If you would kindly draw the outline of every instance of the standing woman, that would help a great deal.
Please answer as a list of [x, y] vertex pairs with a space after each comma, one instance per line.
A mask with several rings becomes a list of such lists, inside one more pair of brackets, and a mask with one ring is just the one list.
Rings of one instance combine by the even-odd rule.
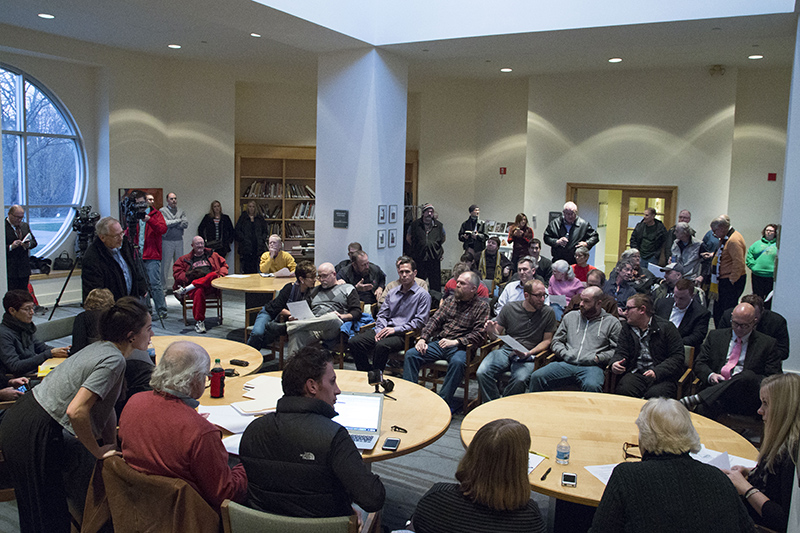
[[764, 307], [771, 310], [772, 300], [767, 301], [766, 298], [773, 289], [774, 283], [774, 278], [775, 262], [778, 252], [777, 248], [778, 228], [777, 224], [768, 224], [762, 231], [762, 238], [749, 247], [746, 257], [746, 265], [752, 272], [752, 286], [753, 292], [765, 300]]
[[523, 213], [519, 213], [516, 217], [515, 222], [509, 229], [508, 242], [513, 245], [511, 262], [513, 271], [516, 271], [518, 260], [528, 254], [531, 243], [534, 237], [533, 229], [528, 224], [527, 216]]
[[769, 376], [763, 380], [760, 390], [761, 406], [758, 411], [764, 422], [764, 436], [759, 453], [757, 466], [752, 469], [736, 466], [725, 472], [745, 501], [747, 508], [756, 524], [777, 531], [786, 531], [791, 503], [800, 439], [800, 375], [787, 373]]
[[211, 249], [222, 257], [225, 258], [230, 251], [235, 234], [234, 228], [230, 218], [226, 215], [222, 213], [221, 203], [215, 199], [210, 206], [210, 212], [205, 215], [198, 227], [198, 235], [204, 238], [207, 247]]
[[0, 428], [0, 445], [12, 479], [18, 504], [21, 532], [70, 532], [70, 517], [67, 504], [67, 493], [76, 495], [76, 504], [82, 507], [95, 460], [114, 454], [116, 449], [116, 418], [114, 406], [122, 387], [127, 357], [136, 349], [146, 351], [152, 335], [151, 318], [147, 308], [134, 297], [123, 297], [106, 311], [99, 323], [101, 341], [94, 343], [67, 359], [48, 374], [40, 384], [19, 400], [5, 415]]
[[258, 273], [260, 256], [266, 251], [266, 242], [268, 235], [267, 223], [262, 215], [258, 213], [256, 201], [251, 200], [247, 205], [246, 211], [242, 213], [236, 225], [235, 229], [236, 241], [238, 245], [238, 253], [240, 257], [241, 267], [241, 272], [247, 274]]

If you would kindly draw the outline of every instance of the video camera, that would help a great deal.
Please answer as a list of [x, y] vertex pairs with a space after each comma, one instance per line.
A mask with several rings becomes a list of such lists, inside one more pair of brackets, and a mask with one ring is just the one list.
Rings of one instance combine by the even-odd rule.
[[138, 202], [137, 199], [133, 198], [134, 194], [131, 194], [123, 199], [121, 203], [121, 210], [123, 214], [123, 218], [129, 227], [136, 225], [138, 220], [143, 220], [147, 214], [148, 208], [147, 202]]
[[74, 218], [72, 226], [73, 231], [78, 233], [78, 247], [81, 252], [85, 252], [90, 241], [95, 236], [95, 226], [100, 217], [99, 213], [91, 211], [92, 207], [87, 205], [78, 209]]

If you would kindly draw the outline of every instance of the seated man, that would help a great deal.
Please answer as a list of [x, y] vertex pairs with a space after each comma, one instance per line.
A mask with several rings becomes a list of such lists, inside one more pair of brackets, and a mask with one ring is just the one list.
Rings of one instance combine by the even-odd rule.
[[518, 280], [508, 282], [493, 309], [498, 316], [502, 309], [507, 303], [515, 301], [522, 301], [524, 298], [524, 288], [528, 282], [534, 279], [535, 264], [532, 258], [526, 256], [519, 260], [517, 266], [517, 272]]
[[[605, 311], [616, 318], [618, 318], [618, 308], [616, 302], [613, 297], [602, 292], [602, 289], [606, 282], [606, 278], [604, 272], [599, 269], [593, 269], [587, 275], [586, 287], [597, 287], [601, 289], [601, 306]], [[581, 295], [577, 293], [569, 302], [564, 311], [565, 314], [570, 312], [579, 310], [581, 302]]]
[[[372, 369], [384, 371], [389, 354], [404, 349], [404, 333], [421, 328], [427, 320], [430, 312], [431, 298], [427, 291], [416, 284], [415, 277], [417, 272], [414, 260], [407, 256], [401, 256], [396, 263], [400, 284], [390, 291], [377, 316], [375, 327], [363, 331], [349, 339], [348, 346], [355, 362], [357, 370], [366, 371]], [[370, 351], [373, 355], [373, 362], [370, 367], [369, 360]]]
[[289, 253], [282, 250], [283, 244], [280, 235], [274, 234], [269, 236], [267, 244], [269, 249], [261, 255], [259, 269], [261, 273], [274, 273], [284, 268], [288, 268], [289, 271], [294, 272], [296, 267], [296, 263], [294, 257]]
[[36, 327], [33, 322], [35, 304], [31, 295], [27, 290], [10, 290], [3, 298], [3, 305], [5, 312], [0, 325], [0, 374], [11, 374], [18, 377], [37, 370], [38, 366], [51, 357], [67, 357], [69, 347], [53, 348], [35, 338]]
[[[442, 299], [445, 299], [454, 294], [459, 276], [463, 273], [472, 271], [469, 266], [469, 264], [462, 261], [454, 265], [451, 278], [445, 285]], [[487, 287], [481, 283], [477, 292], [477, 297], [486, 299], [489, 298], [489, 292]]]
[[[385, 499], [385, 489], [379, 477], [369, 471], [346, 429], [330, 419], [337, 415], [334, 406], [339, 391], [330, 353], [320, 348], [306, 346], [287, 362], [282, 375], [283, 397], [278, 401], [276, 410], [256, 419], [246, 429], [241, 440], [240, 457], [248, 477], [247, 505], [258, 510], [282, 515], [313, 518], [351, 515], [353, 502], [369, 513], [382, 509]], [[330, 265], [331, 273], [335, 275], [334, 266]]]
[[228, 454], [220, 439], [220, 430], [197, 413], [198, 399], [202, 396], [210, 366], [209, 354], [200, 345], [187, 341], [178, 341], [169, 345], [153, 371], [150, 381], [153, 390], [136, 394], [128, 400], [119, 420], [119, 434], [123, 459], [129, 466], [142, 473], [182, 479], [191, 485], [211, 507], [218, 510], [223, 500], [228, 499], [244, 504], [247, 487], [247, 477], [241, 463], [232, 469], [228, 465]]
[[694, 370], [699, 380], [707, 386], [698, 394], [682, 398], [681, 402], [688, 407], [696, 406], [696, 412], [712, 418], [722, 413], [755, 415], [761, 404], [759, 395], [760, 383], [765, 376], [782, 373], [781, 360], [775, 350], [775, 339], [755, 330], [756, 322], [754, 307], [747, 303], [740, 303], [732, 312], [732, 328], [717, 329], [710, 331], [701, 348], [699, 356], [695, 359]]
[[348, 258], [339, 262], [335, 266], [335, 270], [337, 274], [344, 268], [348, 266], [353, 262], [355, 257], [355, 253], [363, 249], [361, 244], [357, 242], [353, 242], [348, 245]]
[[487, 240], [485, 249], [479, 254], [478, 273], [482, 280], [488, 280], [493, 281], [496, 288], [508, 280], [511, 274], [511, 262], [505, 255], [499, 252], [500, 244], [500, 238], [493, 236]]
[[[789, 355], [789, 334], [786, 320], [783, 316], [776, 312], [765, 308], [763, 299], [759, 296], [755, 294], [749, 294], [741, 298], [741, 303], [748, 303], [754, 307], [756, 320], [756, 331], [769, 336], [775, 339], [775, 352], [781, 360], [786, 360]], [[732, 310], [728, 310], [724, 312], [720, 321], [720, 328], [731, 328], [731, 320]]]
[[671, 297], [677, 282], [682, 278], [682, 274], [675, 263], [671, 263], [659, 269], [664, 273], [664, 278], [657, 281], [651, 288], [651, 297], [654, 302], [662, 298]]
[[655, 315], [668, 319], [677, 327], [684, 345], [699, 348], [705, 338], [708, 331], [710, 316], [710, 312], [693, 298], [695, 287], [692, 281], [685, 279], [679, 279], [676, 284], [672, 296], [655, 300]]
[[541, 241], [535, 237], [531, 242], [530, 249], [530, 257], [532, 257], [536, 266], [535, 275], [541, 278], [545, 284], [547, 286], [552, 275], [552, 260], [548, 258], [540, 256], [541, 250]]
[[623, 325], [619, 335], [616, 352], [612, 360], [612, 372], [621, 376], [616, 387], [616, 394], [643, 398], [662, 397], [674, 398], [677, 391], [677, 383], [684, 370], [684, 350], [681, 336], [677, 329], [669, 320], [653, 315], [653, 302], [647, 295], [636, 294], [627, 300], [624, 316], [627, 322]]
[[[401, 283], [399, 279], [387, 283], [385, 288], [382, 292], [377, 304], [376, 304], [378, 311], [383, 304], [389, 292], [393, 289], [399, 286]], [[427, 292], [429, 289], [428, 282], [418, 277], [415, 277], [414, 282], [421, 288]]]
[[606, 282], [603, 288], [604, 293], [614, 298], [618, 308], [618, 314], [623, 317], [626, 303], [630, 297], [637, 293], [634, 283], [635, 268], [633, 264], [629, 262], [625, 262], [618, 266], [618, 270], [612, 273], [612, 277]]
[[490, 401], [501, 397], [497, 382], [498, 375], [511, 370], [511, 378], [502, 395], [507, 396], [525, 392], [526, 383], [534, 369], [535, 357], [548, 349], [557, 326], [554, 310], [544, 304], [547, 292], [543, 283], [537, 280], [527, 281], [524, 287], [524, 300], [511, 302], [504, 306], [496, 321], [490, 319], [486, 324], [486, 331], [492, 340], [499, 335], [509, 335], [525, 347], [527, 351], [523, 353], [516, 351], [506, 344], [488, 354], [481, 363], [477, 372], [477, 378], [484, 401]]
[[375, 304], [381, 296], [385, 286], [385, 275], [380, 267], [370, 262], [367, 253], [363, 251], [358, 251], [353, 254], [353, 262], [349, 265], [341, 269], [337, 274], [337, 278], [355, 287], [359, 296], [359, 300], [365, 304]]
[[317, 269], [317, 276], [321, 284], [307, 291], [305, 298], [315, 318], [309, 319], [294, 320], [284, 324], [276, 324], [275, 333], [281, 335], [288, 333], [287, 356], [291, 357], [301, 348], [319, 340], [328, 340], [336, 338], [339, 334], [341, 326], [347, 321], [359, 320], [361, 316], [361, 310], [358, 294], [353, 286], [349, 284], [337, 284], [334, 266], [330, 263], [321, 263]]
[[602, 304], [603, 293], [599, 287], [589, 286], [580, 295], [580, 312], [565, 314], [551, 344], [551, 350], [561, 360], [552, 362], [537, 370], [531, 374], [528, 392], [551, 391], [567, 385], [578, 384], [584, 392], [602, 392], [605, 377], [604, 370], [615, 353], [618, 337], [622, 326], [619, 320], [603, 309]]
[[464, 272], [459, 277], [454, 295], [444, 300], [438, 310], [425, 326], [416, 345], [405, 354], [403, 378], [414, 383], [418, 381], [419, 370], [422, 365], [441, 359], [447, 359], [449, 363], [442, 387], [438, 394], [451, 406], [451, 410], [457, 410], [452, 404], [452, 399], [456, 389], [462, 381], [466, 363], [466, 349], [469, 344], [479, 345], [485, 340], [484, 328], [489, 316], [489, 305], [476, 296], [481, 279], [473, 272]]
[[277, 325], [281, 316], [287, 321], [294, 320], [286, 304], [304, 299], [307, 292], [316, 285], [316, 269], [311, 261], [301, 261], [294, 271], [296, 278], [296, 282], [287, 284], [280, 290], [274, 298], [265, 304], [257, 316], [250, 335], [247, 340], [247, 344], [258, 350], [269, 345], [280, 336], [281, 328]]
[[173, 288], [173, 293], [182, 303], [184, 298], [191, 297], [193, 304], [192, 309], [195, 322], [195, 332], [200, 333], [206, 333], [205, 323], [206, 297], [219, 292], [211, 286], [213, 280], [228, 275], [228, 266], [224, 258], [209, 248], [206, 248], [204, 239], [198, 235], [192, 238], [192, 251], [180, 257], [173, 266], [173, 275], [175, 282]]

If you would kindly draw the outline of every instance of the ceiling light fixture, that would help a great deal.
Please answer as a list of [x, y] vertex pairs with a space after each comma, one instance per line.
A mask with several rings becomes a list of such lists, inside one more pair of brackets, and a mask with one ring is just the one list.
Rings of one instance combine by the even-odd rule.
[[39, 13], [38, 16], [39, 18], [50, 20], [55, 18], [55, 16], [51, 14], [45, 13]]
[[608, 62], [611, 63], [619, 63], [623, 61], [622, 58], [616, 57], [615, 57], [608, 59]]
[[748, 56], [748, 59], [753, 60], [759, 60], [764, 58], [764, 56], [760, 54], [754, 54]]
[[172, 49], [180, 49], [181, 47], [181, 45], [175, 44], [169, 44], [168, 47]]
[[262, 35], [254, 32], [250, 34], [251, 37], [255, 37], [258, 38], [262, 37]]
[[508, 73], [513, 71], [513, 69], [511, 68], [505, 67], [507, 68], [501, 68], [500, 71], [504, 73]]

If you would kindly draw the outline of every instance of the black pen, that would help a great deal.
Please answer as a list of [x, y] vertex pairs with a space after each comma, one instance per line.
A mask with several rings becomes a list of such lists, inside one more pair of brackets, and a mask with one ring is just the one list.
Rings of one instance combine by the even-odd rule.
[[541, 478], [541, 479], [539, 480], [544, 481], [550, 472], [551, 472], [552, 468], [550, 467], [549, 467]]

